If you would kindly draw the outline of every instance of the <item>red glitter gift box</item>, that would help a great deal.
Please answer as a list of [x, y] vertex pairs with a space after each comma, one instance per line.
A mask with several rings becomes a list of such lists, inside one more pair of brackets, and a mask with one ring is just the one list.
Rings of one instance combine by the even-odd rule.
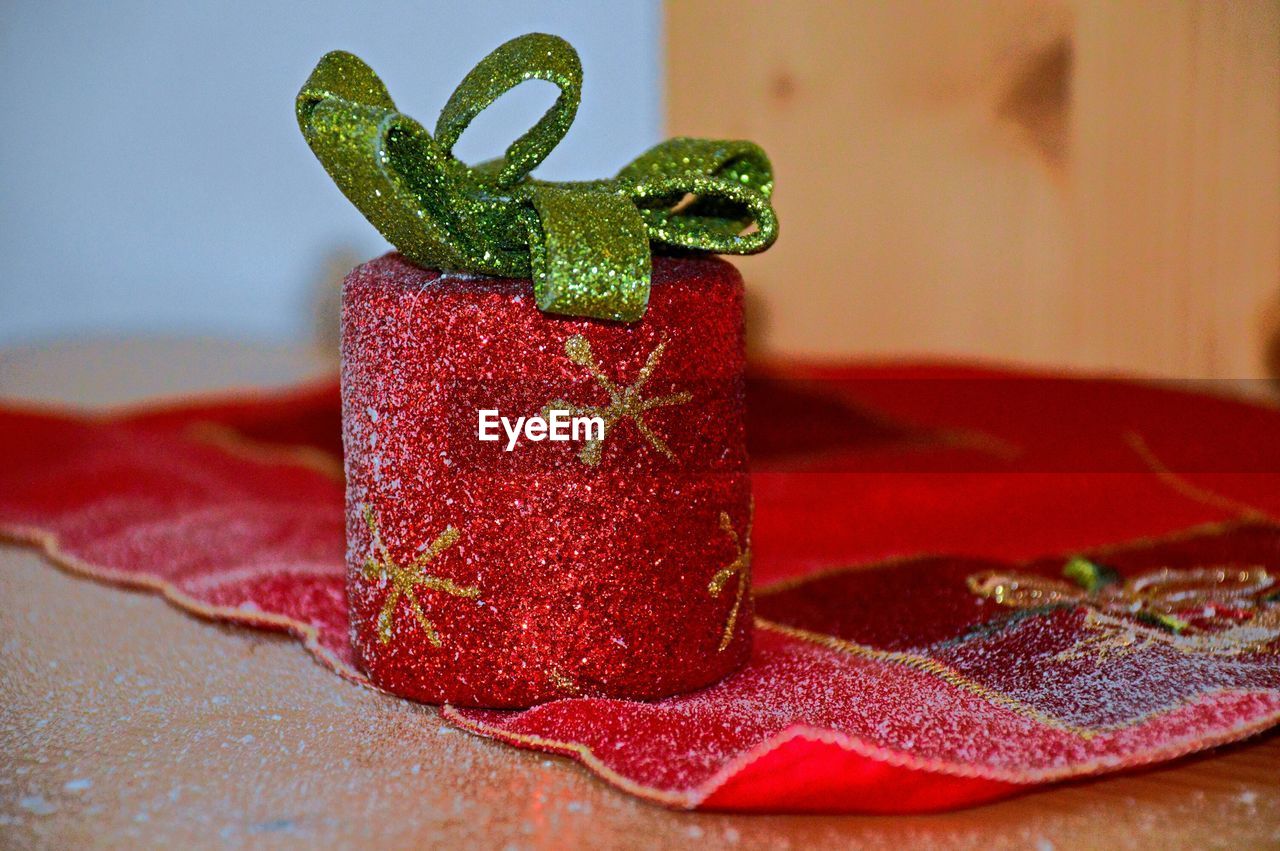
[[[742, 281], [732, 267], [707, 255], [763, 252], [777, 236], [772, 169], [765, 153], [751, 142], [677, 138], [653, 146], [608, 179], [562, 183], [541, 181], [530, 174], [566, 133], [576, 113], [582, 84], [581, 60], [563, 38], [531, 32], [500, 45], [466, 74], [442, 109], [433, 134], [399, 110], [370, 66], [341, 50], [324, 55], [295, 99], [303, 137], [342, 191], [399, 251], [354, 270], [344, 288], [342, 393], [347, 496], [348, 587], [354, 651], [373, 682], [391, 691], [423, 701], [515, 708], [562, 697], [656, 698], [706, 686], [740, 666], [749, 656], [751, 499], [744, 438]], [[561, 93], [546, 114], [494, 161], [471, 167], [454, 157], [452, 147], [472, 119], [507, 91], [532, 78], [551, 82]], [[569, 422], [597, 430], [546, 439]]]
[[[344, 287], [342, 395], [347, 486], [348, 587], [354, 647], [371, 680], [390, 691], [424, 701], [498, 707], [523, 706], [566, 696], [660, 697], [708, 685], [740, 666], [749, 655], [752, 608], [749, 589], [751, 505], [743, 426], [742, 283], [733, 266], [714, 258], [654, 260], [650, 301], [644, 320], [629, 324], [549, 315], [537, 310], [530, 282], [425, 270], [392, 253], [354, 270]], [[602, 419], [604, 437], [572, 441], [479, 440], [479, 413], [486, 409], [508, 418], [549, 417], [552, 410]]]

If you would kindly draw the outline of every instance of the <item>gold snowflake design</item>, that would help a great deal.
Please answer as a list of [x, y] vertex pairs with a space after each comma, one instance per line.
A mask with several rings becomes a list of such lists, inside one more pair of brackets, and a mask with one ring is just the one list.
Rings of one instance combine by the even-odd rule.
[[457, 541], [461, 534], [450, 525], [421, 553], [407, 566], [400, 565], [391, 556], [382, 539], [378, 524], [371, 507], [366, 504], [363, 508], [363, 516], [372, 536], [374, 553], [363, 564], [363, 576], [371, 582], [383, 577], [391, 586], [377, 620], [379, 640], [386, 645], [391, 639], [395, 613], [399, 601], [403, 598], [432, 646], [441, 647], [441, 639], [432, 622], [426, 617], [418, 597], [419, 589], [438, 591], [457, 597], [473, 599], [479, 596], [480, 590], [474, 587], [457, 585], [450, 579], [433, 576], [425, 573], [426, 566]]
[[1122, 580], [1105, 566], [1077, 556], [1064, 566], [1064, 579], [1026, 574], [991, 571], [967, 577], [970, 590], [1003, 606], [1025, 611], [1063, 606], [1085, 607], [1084, 637], [1054, 657], [1058, 662], [1091, 657], [1096, 663], [1159, 645], [1186, 653], [1225, 656], [1268, 652], [1268, 645], [1280, 637], [1280, 605], [1276, 605], [1277, 587], [1275, 577], [1262, 567], [1209, 566], [1186, 569], [1165, 568]]
[[754, 501], [750, 505], [745, 540], [745, 545], [739, 537], [727, 512], [719, 512], [719, 527], [729, 538], [736, 550], [736, 556], [732, 562], [719, 570], [713, 577], [708, 586], [708, 592], [714, 597], [719, 597], [731, 579], [736, 576], [738, 580], [734, 602], [729, 613], [721, 638], [718, 650], [724, 651], [731, 642], [744, 597], [749, 584], [752, 558], [751, 547], [751, 539], [754, 511]]
[[579, 459], [588, 466], [597, 466], [600, 462], [604, 443], [616, 425], [628, 419], [653, 447], [669, 460], [675, 461], [676, 457], [664, 440], [655, 433], [643, 417], [647, 412], [657, 408], [685, 404], [692, 400], [692, 394], [686, 391], [647, 398], [643, 398], [642, 391], [656, 369], [665, 350], [666, 340], [661, 341], [652, 351], [632, 384], [625, 386], [617, 384], [605, 374], [597, 362], [589, 342], [583, 335], [575, 334], [565, 342], [565, 352], [571, 362], [587, 369], [609, 396], [609, 404], [602, 406], [585, 406], [558, 399], [550, 402], [543, 408], [542, 415], [545, 419], [552, 410], [565, 410], [572, 416], [600, 417], [604, 424], [602, 437], [588, 440], [578, 454]]

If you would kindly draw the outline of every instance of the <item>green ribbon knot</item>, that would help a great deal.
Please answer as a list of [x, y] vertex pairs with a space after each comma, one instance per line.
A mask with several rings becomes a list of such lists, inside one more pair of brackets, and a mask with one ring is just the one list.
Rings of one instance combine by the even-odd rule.
[[[750, 142], [675, 138], [659, 144], [628, 164], [613, 179], [579, 182], [545, 182], [529, 176], [566, 134], [579, 105], [583, 71], [576, 51], [561, 38], [537, 33], [517, 37], [494, 50], [464, 77], [441, 112], [433, 137], [415, 120], [399, 112], [380, 79], [360, 58], [338, 50], [323, 57], [297, 96], [298, 123], [310, 147], [345, 195], [402, 254], [419, 265], [509, 277], [532, 277], [538, 308], [547, 312], [624, 321], [640, 320], [648, 304], [652, 247], [742, 255], [763, 251], [777, 238], [777, 218], [771, 206], [772, 170], [765, 152]], [[532, 78], [549, 81], [561, 91], [553, 106], [498, 159], [470, 167], [454, 157], [451, 149], [474, 118], [507, 91]]]

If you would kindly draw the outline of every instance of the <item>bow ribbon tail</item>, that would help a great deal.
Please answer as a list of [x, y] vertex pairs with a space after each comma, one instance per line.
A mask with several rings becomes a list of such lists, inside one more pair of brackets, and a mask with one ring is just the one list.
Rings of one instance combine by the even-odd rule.
[[533, 284], [538, 309], [548, 312], [628, 322], [643, 318], [649, 299], [651, 266], [649, 234], [644, 219], [629, 198], [607, 191], [535, 184], [529, 187], [530, 208], [525, 218], [528, 227]]
[[423, 198], [444, 194], [444, 183], [436, 164], [445, 159], [419, 124], [398, 111], [380, 80], [362, 60], [346, 52], [335, 51], [324, 56], [296, 98], [296, 115], [305, 140], [341, 191], [388, 240], [413, 261], [436, 266], [464, 266], [466, 258], [455, 246], [456, 238], [424, 205]]

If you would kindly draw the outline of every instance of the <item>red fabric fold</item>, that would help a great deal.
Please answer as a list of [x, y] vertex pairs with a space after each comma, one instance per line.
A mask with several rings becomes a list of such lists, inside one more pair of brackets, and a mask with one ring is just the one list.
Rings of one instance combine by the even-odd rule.
[[[652, 703], [577, 698], [517, 712], [444, 709], [444, 717], [467, 729], [524, 747], [570, 755], [619, 788], [666, 805], [743, 811], [918, 812], [973, 804], [1060, 780], [1145, 765], [1251, 735], [1280, 720], [1280, 411], [1177, 388], [931, 365], [819, 366], [761, 369], [748, 385], [749, 435], [756, 471], [755, 569], [759, 595], [757, 643], [748, 668], [708, 689]], [[336, 383], [289, 391], [191, 400], [97, 416], [11, 406], [0, 410], [0, 532], [39, 547], [68, 570], [156, 591], [196, 614], [296, 634], [333, 670], [362, 683], [347, 641]]]

